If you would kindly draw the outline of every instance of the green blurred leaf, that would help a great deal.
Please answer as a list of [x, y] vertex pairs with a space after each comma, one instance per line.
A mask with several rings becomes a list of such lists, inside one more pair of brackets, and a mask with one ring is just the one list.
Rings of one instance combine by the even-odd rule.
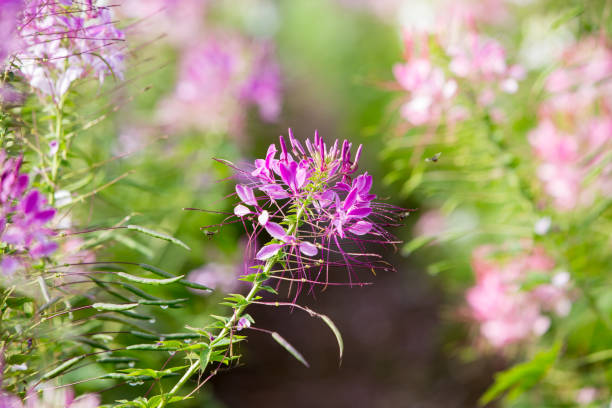
[[191, 249], [185, 243], [178, 239], [169, 235], [152, 230], [141, 226], [135, 225], [128, 225], [126, 229], [137, 231], [156, 238], [170, 242], [183, 248], [190, 251]]
[[513, 400], [537, 384], [546, 374], [558, 357], [560, 350], [560, 344], [558, 343], [550, 349], [540, 352], [530, 361], [518, 364], [505, 371], [496, 374], [493, 385], [483, 394], [479, 401], [481, 405], [486, 405], [507, 392], [507, 399]]

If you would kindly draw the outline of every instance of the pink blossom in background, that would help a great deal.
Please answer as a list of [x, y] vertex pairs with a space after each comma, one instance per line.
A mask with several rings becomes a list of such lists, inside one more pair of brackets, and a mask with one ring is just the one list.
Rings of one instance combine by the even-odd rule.
[[[462, 15], [456, 16], [451, 15], [448, 22], [436, 25], [428, 31], [414, 33], [406, 29], [404, 33], [405, 55], [406, 62], [393, 66], [393, 73], [397, 82], [408, 94], [404, 99], [400, 111], [403, 118], [412, 125], [436, 125], [444, 121], [450, 124], [466, 119], [469, 114], [466, 103], [473, 93], [476, 104], [489, 109], [492, 119], [503, 122], [505, 115], [494, 105], [501, 93], [514, 93], [518, 91], [519, 81], [525, 77], [525, 70], [518, 65], [510, 65], [507, 60], [505, 50], [500, 43], [481, 34], [469, 18]], [[434, 43], [436, 47], [445, 51], [448, 63], [442, 58], [430, 56], [430, 42]]]
[[28, 0], [24, 11], [20, 17], [19, 50], [14, 57], [21, 73], [35, 90], [46, 96], [52, 96], [57, 103], [68, 90], [72, 82], [80, 78], [92, 77], [102, 83], [107, 75], [119, 78], [123, 78], [124, 62], [123, 32], [115, 27], [110, 7], [96, 5], [96, 2], [90, 2], [91, 6], [80, 3], [55, 0]]
[[519, 81], [525, 77], [525, 71], [520, 65], [508, 65], [505, 48], [496, 40], [484, 36], [473, 26], [466, 24], [455, 34], [442, 32], [441, 37], [447, 54], [451, 59], [449, 66], [450, 71], [459, 79], [468, 81], [470, 88], [477, 92], [476, 102], [480, 105], [486, 107], [493, 105], [500, 92], [512, 94], [518, 91]]
[[447, 218], [438, 210], [428, 210], [420, 216], [414, 227], [414, 235], [416, 236], [433, 237], [439, 235], [444, 232], [449, 228], [449, 223]]
[[[222, 292], [230, 292], [236, 290], [240, 283], [239, 278], [241, 268], [234, 264], [225, 264], [212, 262], [193, 270], [187, 275], [187, 280]], [[204, 294], [209, 293], [196, 289], [192, 289], [193, 292]]]
[[57, 388], [49, 383], [44, 383], [39, 386], [43, 391], [39, 394], [33, 390], [27, 391], [26, 400], [22, 402], [20, 398], [4, 392], [0, 390], [0, 407], [5, 408], [98, 408], [101, 402], [99, 396], [95, 394], [85, 394], [75, 398], [73, 389], [70, 387]]
[[281, 88], [280, 69], [276, 61], [272, 43], [253, 40], [234, 34], [215, 34], [211, 33], [185, 50], [180, 65], [176, 88], [172, 94], [162, 102], [159, 108], [159, 120], [172, 130], [181, 130], [192, 128], [203, 131], [224, 132], [230, 131], [239, 135], [246, 119], [247, 108], [252, 105], [258, 108], [260, 117], [267, 122], [277, 120], [281, 107]]
[[118, 13], [127, 18], [132, 18], [138, 21], [131, 30], [136, 34], [142, 34], [150, 38], [154, 36], [160, 36], [162, 41], [166, 40], [172, 44], [181, 47], [191, 42], [194, 36], [202, 33], [205, 25], [204, 21], [208, 4], [207, 0], [124, 0], [119, 2]]
[[[548, 256], [542, 248], [523, 243], [519, 253], [509, 253], [503, 248], [491, 246], [482, 246], [475, 249], [472, 255], [472, 266], [476, 279], [476, 285], [467, 291], [466, 297], [470, 312], [470, 316], [480, 324], [480, 333], [492, 347], [499, 348], [545, 334], [550, 324], [550, 318], [543, 313], [552, 312], [562, 317], [569, 313], [571, 305], [568, 294], [569, 275], [565, 271], [553, 275], [554, 260]], [[532, 288], [522, 286], [528, 283], [531, 272], [550, 276], [550, 283], [539, 283]]]
[[406, 62], [395, 64], [393, 68], [393, 73], [400, 86], [409, 93], [407, 99], [400, 108], [401, 114], [407, 121], [416, 126], [427, 124], [434, 124], [439, 122], [444, 113], [451, 107], [451, 103], [457, 91], [457, 83], [452, 79], [447, 79], [442, 68], [435, 66], [430, 59], [428, 43], [430, 37], [425, 33], [415, 34], [405, 31], [404, 36]]
[[23, 0], [0, 0], [0, 67], [4, 66], [5, 59], [14, 52], [18, 45], [17, 29], [19, 21], [19, 16], [25, 6]]
[[[564, 53], [559, 67], [548, 76], [546, 83], [548, 97], [541, 105], [538, 111], [539, 122], [536, 128], [529, 133], [528, 138], [538, 162], [537, 173], [545, 192], [552, 200], [553, 205], [560, 211], [567, 211], [590, 205], [597, 196], [612, 197], [612, 167], [606, 154], [612, 146], [612, 83], [610, 75], [612, 71], [612, 50], [602, 39], [592, 37], [573, 45]], [[587, 176], [595, 170], [599, 170], [598, 175], [587, 184]]]

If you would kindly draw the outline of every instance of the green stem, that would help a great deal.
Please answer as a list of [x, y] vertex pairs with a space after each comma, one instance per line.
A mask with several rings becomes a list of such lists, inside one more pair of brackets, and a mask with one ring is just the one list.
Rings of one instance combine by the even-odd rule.
[[[231, 330], [240, 318], [245, 309], [250, 305], [256, 295], [260, 290], [262, 285], [267, 279], [268, 275], [280, 257], [274, 256], [267, 261], [262, 271], [258, 273], [257, 277], [253, 282], [251, 289], [245, 298], [246, 302], [240, 306], [234, 309], [232, 316], [225, 325], [221, 331], [209, 345], [210, 348], [214, 347], [215, 345], [230, 334]], [[160, 402], [157, 408], [164, 408], [167, 403], [199, 369], [203, 370], [207, 367], [201, 367], [201, 361], [197, 358], [190, 366], [185, 373], [168, 393]], [[296, 219], [294, 223], [288, 227], [288, 234], [296, 233], [300, 223], [301, 218], [303, 214], [308, 201], [309, 196], [301, 205], [296, 214]]]
[[60, 157], [60, 149], [62, 149], [63, 135], [63, 101], [56, 106], [56, 118], [54, 132], [55, 139], [58, 145], [56, 150], [53, 156], [52, 162], [51, 177], [51, 185], [50, 187], [51, 191], [49, 197], [49, 203], [53, 206], [55, 202], [55, 193], [59, 169]]
[[[251, 289], [245, 298], [248, 303], [242, 305], [235, 309], [231, 319], [226, 324], [222, 330], [210, 344], [209, 347], [214, 347], [214, 345], [229, 334], [231, 329], [238, 320], [248, 305], [259, 291], [265, 279], [265, 275], [271, 270], [272, 266], [276, 263], [276, 259], [272, 257], [266, 264], [263, 271], [259, 274], [264, 276], [264, 278], [259, 278], [253, 282]], [[194, 361], [185, 373], [163, 399], [158, 406], [158, 408], [162, 408], [166, 406], [166, 402], [179, 391], [188, 379], [200, 369], [201, 363], [199, 359]], [[203, 371], [206, 367], [202, 367]]]

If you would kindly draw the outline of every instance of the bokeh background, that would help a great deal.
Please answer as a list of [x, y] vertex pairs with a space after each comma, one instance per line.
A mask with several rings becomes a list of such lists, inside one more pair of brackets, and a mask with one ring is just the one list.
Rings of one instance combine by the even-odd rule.
[[[183, 208], [231, 211], [234, 202], [229, 169], [212, 158], [242, 162], [265, 156], [266, 147], [290, 127], [299, 139], [317, 132], [328, 142], [345, 138], [364, 145], [360, 168], [374, 175], [374, 193], [396, 205], [415, 210], [394, 233], [405, 242], [388, 256], [398, 271], [361, 277], [374, 285], [363, 287], [333, 287], [301, 297], [301, 303], [330, 316], [343, 334], [346, 353], [339, 366], [336, 342], [326, 326], [302, 312], [254, 306], [250, 312], [259, 327], [278, 331], [306, 356], [312, 367], [304, 368], [266, 335], [251, 331], [238, 366], [220, 374], [185, 406], [236, 407], [473, 407], [493, 381], [493, 374], [533, 351], [500, 353], [476, 343], [478, 328], [467, 316], [464, 292], [475, 282], [470, 257], [477, 245], [532, 237], [534, 223], [550, 213], [543, 207], [526, 211], [516, 189], [521, 177], [535, 184], [533, 154], [526, 135], [537, 124], [536, 111], [544, 78], [567, 47], [587, 35], [609, 35], [609, 2], [501, 0], [443, 2], [407, 0], [327, 0], [156, 1], [124, 0], [115, 8], [118, 24], [127, 32], [127, 79], [81, 92], [74, 101], [82, 117], [100, 121], [84, 130], [73, 147], [85, 164], [105, 162], [91, 183], [130, 174], [72, 211], [83, 227], [131, 222], [167, 232], [189, 244], [191, 251], [119, 230], [111, 242], [100, 245], [97, 260], [127, 260], [148, 263], [218, 289], [210, 294], [180, 288], [160, 289], [161, 296], [190, 298], [184, 309], [156, 311], [152, 320], [139, 323], [167, 333], [181, 331], [185, 325], [200, 327], [209, 322], [225, 292], [244, 291], [246, 285], [237, 280], [243, 264], [244, 244], [240, 224], [217, 225], [223, 216]], [[442, 132], [454, 136], [434, 143], [419, 142], [428, 129], [408, 126], [399, 114], [403, 90], [396, 85], [392, 67], [406, 57], [401, 28], [424, 29], [461, 6], [478, 16], [478, 30], [504, 44], [507, 59], [524, 67], [527, 75], [515, 95], [502, 95], [496, 104], [507, 120], [491, 124], [491, 118], [474, 108], [461, 126]], [[575, 350], [590, 350], [601, 322], [576, 318], [588, 306], [577, 304], [569, 336]], [[146, 394], [149, 384], [109, 385], [104, 401]], [[587, 275], [600, 275], [609, 259], [609, 235], [605, 235]], [[97, 374], [88, 367], [67, 374], [67, 381]], [[588, 255], [571, 247], [575, 269]], [[165, 359], [152, 352], [146, 365], [161, 366]], [[573, 377], [560, 377], [578, 390], [584, 382]], [[79, 384], [81, 391], [97, 391], [98, 384]], [[587, 326], [589, 336], [571, 335]], [[576, 402], [573, 394], [566, 398], [566, 407]], [[335, 280], [344, 280], [343, 271], [335, 271]], [[607, 314], [611, 302], [601, 300]], [[571, 230], [579, 235], [589, 230]]]

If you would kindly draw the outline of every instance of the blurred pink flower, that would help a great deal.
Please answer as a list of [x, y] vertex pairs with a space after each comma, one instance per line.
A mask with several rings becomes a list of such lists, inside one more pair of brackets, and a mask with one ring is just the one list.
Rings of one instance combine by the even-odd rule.
[[210, 34], [186, 49], [180, 64], [177, 84], [174, 93], [162, 103], [159, 109], [159, 117], [162, 123], [176, 130], [194, 128], [202, 131], [225, 132], [229, 130], [239, 134], [243, 127], [248, 106], [252, 104], [258, 107], [261, 118], [266, 121], [273, 121], [277, 119], [281, 108], [281, 89], [280, 68], [276, 62], [272, 44], [248, 39], [234, 34]]
[[[461, 16], [446, 24], [441, 24], [429, 31], [414, 33], [406, 29], [404, 33], [405, 63], [394, 65], [393, 72], [396, 80], [401, 87], [408, 92], [401, 107], [401, 115], [412, 125], [436, 125], [443, 120], [450, 124], [467, 118], [465, 102], [465, 96], [473, 95], [476, 103], [489, 109], [494, 120], [503, 122], [505, 115], [493, 106], [501, 93], [515, 93], [519, 88], [518, 82], [525, 77], [525, 71], [521, 66], [508, 64], [505, 50], [498, 41], [482, 36], [468, 17]], [[449, 62], [445, 62], [444, 58], [433, 58], [430, 54], [430, 42], [445, 52]], [[463, 94], [463, 99], [456, 97]]]
[[124, 49], [121, 44], [124, 40], [124, 33], [115, 27], [111, 10], [108, 6], [99, 6], [93, 0], [86, 4], [78, 4], [71, 1], [49, 0], [29, 0], [19, 17], [19, 46], [15, 56], [15, 60], [20, 72], [27, 80], [31, 86], [45, 96], [52, 96], [58, 103], [75, 80], [89, 76], [96, 78], [102, 83], [105, 77], [111, 75], [117, 78], [122, 78], [124, 69]]
[[[543, 312], [551, 311], [560, 316], [568, 315], [571, 304], [567, 292], [569, 276], [565, 271], [553, 276], [551, 274], [555, 264], [554, 260], [547, 255], [542, 248], [529, 246], [523, 242], [521, 252], [517, 254], [506, 254], [503, 248], [491, 246], [483, 246], [473, 250], [472, 265], [476, 278], [476, 285], [467, 292], [466, 297], [471, 317], [480, 323], [480, 333], [493, 347], [498, 348], [539, 336], [546, 332], [550, 324], [550, 320]], [[530, 273], [551, 275], [550, 282], [537, 284], [532, 288], [523, 285], [529, 284]], [[504, 255], [506, 259], [499, 259], [500, 255]]]
[[[238, 279], [238, 269], [236, 265], [228, 264], [224, 264], [211, 262], [190, 272], [187, 277], [189, 281], [203, 285], [215, 290], [226, 292], [233, 290], [239, 282]], [[205, 293], [195, 289], [192, 291], [199, 293]]]
[[0, 68], [3, 68], [6, 57], [14, 52], [18, 45], [17, 29], [19, 20], [19, 16], [26, 4], [21, 0], [0, 0], [0, 37], [3, 41], [0, 41]]
[[194, 36], [202, 33], [205, 26], [205, 17], [208, 4], [208, 0], [124, 0], [118, 3], [118, 13], [127, 18], [134, 18], [140, 20], [133, 28], [134, 32], [150, 38], [154, 36], [164, 36], [162, 40], [166, 40], [176, 46], [181, 47], [193, 40]]
[[28, 391], [24, 402], [19, 398], [10, 394], [0, 391], [0, 407], [5, 408], [98, 408], [100, 405], [100, 398], [95, 394], [85, 394], [75, 399], [74, 391], [71, 387], [61, 388], [57, 388], [50, 384], [41, 384], [40, 388], [43, 389], [42, 393], [38, 393], [33, 390]]
[[401, 114], [409, 122], [414, 125], [435, 124], [439, 122], [444, 112], [448, 110], [457, 90], [457, 84], [454, 80], [446, 78], [443, 69], [434, 65], [430, 59], [428, 46], [429, 34], [415, 34], [405, 31], [404, 36], [406, 62], [395, 64], [393, 68], [394, 76], [401, 87], [410, 93], [401, 108]]
[[[598, 196], [612, 197], [612, 168], [604, 162], [606, 153], [612, 146], [612, 83], [610, 75], [612, 71], [612, 50], [601, 38], [587, 38], [569, 48], [563, 55], [560, 66], [548, 76], [546, 86], [549, 96], [541, 105], [538, 111], [539, 121], [537, 127], [530, 132], [528, 138], [535, 155], [539, 160], [537, 174], [543, 185], [543, 189], [552, 200], [557, 210], [566, 211], [590, 205]], [[595, 170], [599, 170], [596, 177], [587, 183], [587, 175], [592, 174]]]
[[414, 235], [417, 236], [434, 237], [446, 231], [449, 227], [447, 218], [438, 210], [429, 210], [420, 216], [414, 227]]
[[460, 41], [452, 41], [447, 48], [447, 52], [451, 59], [449, 66], [450, 70], [460, 78], [468, 79], [476, 88], [480, 88], [478, 99], [478, 103], [483, 106], [490, 106], [495, 100], [497, 91], [508, 93], [515, 93], [518, 89], [518, 81], [524, 78], [525, 74], [524, 70], [518, 65], [508, 66], [506, 59], [506, 52], [502, 45], [495, 40], [482, 36], [473, 29], [460, 36]]

